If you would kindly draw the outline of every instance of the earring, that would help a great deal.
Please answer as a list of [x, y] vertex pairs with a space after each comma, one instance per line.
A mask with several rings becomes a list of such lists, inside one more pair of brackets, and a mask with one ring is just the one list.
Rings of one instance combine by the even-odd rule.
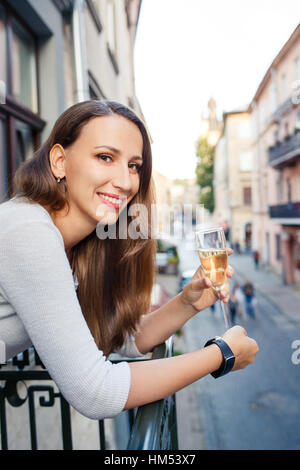
[[61, 178], [59, 176], [57, 179], [57, 183], [60, 183], [61, 182]]

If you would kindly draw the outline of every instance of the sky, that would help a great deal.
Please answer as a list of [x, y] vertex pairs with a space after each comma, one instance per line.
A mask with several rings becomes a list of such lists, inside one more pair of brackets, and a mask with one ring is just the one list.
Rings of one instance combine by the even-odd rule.
[[269, 66], [300, 21], [300, 0], [142, 0], [134, 53], [136, 93], [139, 101], [152, 139], [153, 165], [156, 170], [170, 178], [194, 178], [196, 162], [195, 148], [200, 129], [201, 117], [207, 110], [208, 100], [213, 96], [217, 105], [217, 113], [220, 119], [223, 112], [242, 107], [250, 103]]

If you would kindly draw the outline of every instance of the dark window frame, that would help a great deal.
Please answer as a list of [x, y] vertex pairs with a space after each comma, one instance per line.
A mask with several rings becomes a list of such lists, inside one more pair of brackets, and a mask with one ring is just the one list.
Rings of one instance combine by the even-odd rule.
[[111, 62], [114, 70], [117, 76], [119, 73], [119, 69], [117, 61], [114, 53], [112, 52], [108, 42], [107, 43], [107, 52]]
[[[16, 148], [17, 144], [16, 139], [16, 120], [20, 120], [27, 124], [31, 127], [34, 150], [38, 148], [40, 144], [40, 133], [43, 129], [46, 123], [39, 117], [40, 103], [39, 74], [38, 69], [38, 38], [28, 27], [16, 12], [4, 1], [0, 1], [3, 6], [5, 11], [5, 23], [6, 45], [7, 69], [6, 98], [5, 104], [0, 104], [0, 113], [6, 121], [6, 149], [7, 169], [8, 179], [7, 183], [8, 187], [8, 198], [13, 191], [13, 177], [17, 169], [17, 155]], [[34, 39], [35, 47], [35, 58], [37, 86], [37, 104], [38, 112], [36, 113], [15, 100], [11, 93], [12, 87], [12, 44], [13, 40], [12, 23], [13, 18], [20, 22], [23, 28], [31, 34]]]
[[[120, 71], [119, 70], [118, 62], [117, 57], [117, 50], [118, 46], [117, 46], [116, 25], [115, 6], [113, 0], [109, 1], [113, 9], [113, 26], [114, 30], [113, 32], [114, 36], [114, 40], [115, 46], [114, 50], [110, 47], [110, 43], [108, 39], [106, 43], [107, 52], [114, 70], [115, 74], [118, 75]], [[107, 27], [110, 28], [110, 26], [108, 23]]]
[[102, 99], [106, 100], [108, 98], [107, 97], [104, 93], [97, 80], [93, 74], [89, 69], [88, 72], [88, 78], [89, 84], [90, 96], [91, 98], [93, 94], [95, 98], [96, 99], [100, 100]]
[[279, 234], [275, 234], [275, 238], [276, 254], [276, 260], [279, 261], [281, 260], [281, 235]]
[[93, 20], [96, 26], [99, 33], [101, 33], [103, 28], [101, 21], [99, 12], [97, 8], [95, 6], [93, 0], [86, 0], [86, 3], [87, 5]]

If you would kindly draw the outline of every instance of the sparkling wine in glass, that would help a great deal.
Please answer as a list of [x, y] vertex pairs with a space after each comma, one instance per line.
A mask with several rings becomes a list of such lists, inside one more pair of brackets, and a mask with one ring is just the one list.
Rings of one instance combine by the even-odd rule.
[[[196, 241], [200, 260], [204, 274], [210, 279], [213, 288], [218, 292], [225, 286], [226, 280], [226, 275], [228, 264], [228, 259], [225, 234], [222, 228], [215, 228], [196, 232]], [[230, 328], [229, 317], [225, 304], [220, 300], [225, 323], [226, 329]]]

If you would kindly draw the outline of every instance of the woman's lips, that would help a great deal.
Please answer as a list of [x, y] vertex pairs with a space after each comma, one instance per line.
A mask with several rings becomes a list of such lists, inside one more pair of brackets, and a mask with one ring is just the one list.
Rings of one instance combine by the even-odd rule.
[[108, 193], [97, 193], [97, 194], [103, 203], [104, 203], [110, 207], [112, 207], [117, 210], [120, 208], [124, 200], [126, 200], [127, 199], [123, 197], [123, 198], [117, 195], [113, 195]]

